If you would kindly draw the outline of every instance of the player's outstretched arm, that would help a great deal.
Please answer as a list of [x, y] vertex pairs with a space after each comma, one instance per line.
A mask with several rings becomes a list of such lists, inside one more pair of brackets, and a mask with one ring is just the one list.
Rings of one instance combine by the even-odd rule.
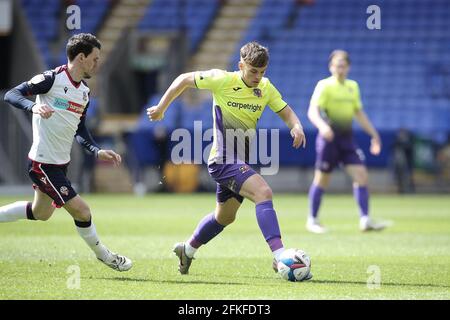
[[298, 148], [301, 146], [306, 147], [306, 139], [301, 122], [295, 113], [289, 105], [287, 106], [277, 113], [280, 117], [286, 124], [290, 130], [290, 133], [293, 139], [293, 147]]
[[13, 88], [6, 93], [4, 97], [4, 100], [13, 106], [19, 109], [37, 114], [46, 119], [50, 117], [54, 113], [54, 109], [45, 104], [38, 104], [26, 98], [26, 97], [34, 95], [47, 93], [52, 87], [54, 80], [54, 73], [51, 71], [47, 71], [42, 74], [38, 74], [30, 80], [19, 85]]
[[381, 152], [381, 148], [382, 146], [380, 137], [377, 131], [372, 124], [368, 118], [364, 111], [360, 110], [356, 112], [355, 117], [356, 121], [359, 123], [366, 133], [368, 133], [371, 137], [371, 144], [370, 151], [373, 155], [377, 155]]
[[165, 93], [159, 102], [157, 106], [148, 107], [147, 112], [150, 121], [158, 121], [163, 119], [165, 112], [169, 106], [171, 102], [184, 92], [188, 88], [195, 88], [194, 72], [182, 74], [175, 79]]
[[316, 127], [319, 131], [322, 136], [328, 141], [332, 141], [334, 139], [334, 135], [333, 131], [326, 121], [324, 121], [320, 114], [319, 110], [319, 106], [314, 104], [311, 104], [308, 110], [308, 117], [310, 120]]

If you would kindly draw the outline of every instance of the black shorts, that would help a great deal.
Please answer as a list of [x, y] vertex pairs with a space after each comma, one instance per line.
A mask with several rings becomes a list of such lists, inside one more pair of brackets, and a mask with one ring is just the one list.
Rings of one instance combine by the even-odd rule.
[[59, 208], [65, 205], [66, 203], [77, 195], [76, 191], [72, 188], [71, 183], [66, 175], [67, 173], [68, 164], [60, 165], [48, 164], [40, 163], [29, 159], [28, 168], [29, 176], [34, 183], [33, 186], [34, 189], [38, 188], [42, 192], [46, 194], [53, 199], [53, 207]]

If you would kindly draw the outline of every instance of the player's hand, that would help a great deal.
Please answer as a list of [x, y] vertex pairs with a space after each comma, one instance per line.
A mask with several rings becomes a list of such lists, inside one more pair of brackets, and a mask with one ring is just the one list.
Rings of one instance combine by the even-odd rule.
[[39, 115], [44, 119], [46, 119], [50, 118], [55, 111], [54, 109], [45, 104], [35, 104], [32, 108], [32, 112]]
[[376, 155], [376, 156], [380, 154], [382, 146], [380, 138], [376, 137], [377, 138], [372, 138], [371, 141], [370, 151], [372, 155]]
[[150, 121], [159, 121], [163, 119], [164, 117], [164, 112], [157, 106], [153, 106], [149, 108], [147, 108], [147, 114], [149, 118]]
[[293, 139], [293, 147], [297, 149], [301, 146], [303, 146], [304, 149], [306, 145], [306, 137], [302, 128], [297, 127], [293, 127], [295, 128], [291, 129], [290, 133]]
[[121, 156], [113, 151], [111, 150], [102, 150], [98, 151], [98, 159], [106, 161], [114, 162], [115, 167], [116, 166], [119, 166], [121, 162]]
[[334, 137], [334, 133], [332, 129], [330, 127], [326, 127], [326, 128], [320, 131], [320, 134], [325, 140], [329, 142], [333, 141]]

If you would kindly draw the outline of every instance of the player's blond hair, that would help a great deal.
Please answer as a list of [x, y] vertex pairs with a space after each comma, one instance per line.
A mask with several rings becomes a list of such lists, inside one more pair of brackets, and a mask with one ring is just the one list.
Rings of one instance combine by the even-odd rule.
[[350, 58], [348, 52], [344, 50], [339, 49], [332, 51], [332, 52], [329, 57], [329, 62], [331, 65], [332, 60], [336, 58], [344, 59], [347, 63], [349, 66], [350, 64]]
[[269, 53], [268, 49], [257, 42], [253, 41], [248, 43], [241, 47], [240, 52], [240, 56], [241, 60], [250, 65], [257, 68], [265, 67], [269, 61]]

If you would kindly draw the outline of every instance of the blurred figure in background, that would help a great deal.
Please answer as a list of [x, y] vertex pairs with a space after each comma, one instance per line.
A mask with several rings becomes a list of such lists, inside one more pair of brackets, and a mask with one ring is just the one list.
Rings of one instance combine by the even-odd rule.
[[318, 215], [323, 193], [328, 186], [333, 169], [338, 165], [343, 165], [353, 181], [353, 193], [360, 212], [360, 231], [383, 230], [387, 224], [375, 223], [369, 218], [369, 208], [368, 175], [363, 152], [355, 143], [352, 131], [352, 122], [354, 118], [371, 137], [370, 152], [374, 155], [379, 155], [381, 148], [381, 141], [378, 133], [363, 110], [358, 82], [346, 78], [350, 68], [350, 59], [348, 53], [342, 50], [336, 50], [331, 53], [329, 60], [329, 68], [331, 76], [318, 82], [311, 99], [308, 116], [311, 121], [319, 130], [316, 142], [316, 168], [313, 182], [309, 190], [310, 212], [306, 226], [307, 230], [314, 233], [323, 233], [327, 231], [319, 222]]
[[393, 171], [399, 194], [400, 193], [411, 193], [415, 192], [415, 188], [413, 178], [414, 156], [414, 137], [411, 132], [405, 129], [400, 129], [397, 133], [396, 139], [394, 143], [392, 152], [393, 156]]

